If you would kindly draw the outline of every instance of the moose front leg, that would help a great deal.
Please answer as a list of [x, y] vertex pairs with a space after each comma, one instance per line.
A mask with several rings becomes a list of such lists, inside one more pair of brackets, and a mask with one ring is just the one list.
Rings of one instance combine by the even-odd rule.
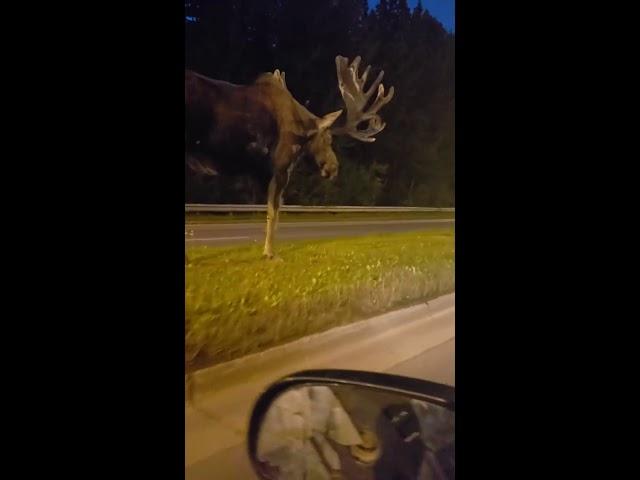
[[273, 242], [274, 232], [277, 227], [280, 206], [283, 192], [288, 180], [288, 172], [279, 172], [274, 175], [269, 184], [268, 192], [267, 215], [267, 223], [265, 244], [263, 254], [264, 257], [271, 259], [274, 257], [273, 250]]
[[[288, 185], [294, 168], [297, 162], [297, 159], [294, 160], [287, 169], [284, 175], [284, 184], [281, 189], [278, 201], [278, 208], [276, 209], [274, 221], [274, 231], [277, 231], [279, 226], [279, 219], [280, 207], [283, 205], [282, 198], [284, 191]], [[297, 153], [300, 147], [296, 145], [293, 151]]]

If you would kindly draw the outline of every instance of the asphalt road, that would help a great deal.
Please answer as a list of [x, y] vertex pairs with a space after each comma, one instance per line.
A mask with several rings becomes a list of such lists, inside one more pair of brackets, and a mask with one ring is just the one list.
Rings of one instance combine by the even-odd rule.
[[[455, 223], [455, 219], [413, 219], [409, 220], [351, 221], [323, 222], [281, 222], [276, 233], [276, 241], [329, 238], [349, 236], [359, 236], [373, 234], [403, 232], [450, 227]], [[187, 246], [206, 245], [231, 245], [256, 242], [261, 244], [264, 240], [265, 230], [265, 223], [230, 223], [226, 224], [185, 224], [185, 241]]]
[[[255, 396], [255, 389], [250, 386], [258, 378], [248, 378], [228, 399], [222, 399], [221, 395], [212, 394], [208, 400], [205, 396], [196, 410], [190, 407], [186, 417], [187, 453], [186, 480], [241, 479], [256, 479], [249, 464], [241, 425], [246, 422], [246, 407], [239, 408], [241, 397]], [[381, 337], [375, 342], [369, 332], [361, 341], [361, 346], [351, 345], [351, 355], [341, 356], [336, 348], [327, 352], [326, 368], [353, 368], [348, 362], [360, 358], [382, 356], [381, 345], [387, 344], [385, 353], [392, 359], [395, 350], [399, 353], [413, 343], [428, 345], [424, 350], [412, 348], [417, 354], [397, 362], [388, 362], [385, 368], [369, 367], [375, 371], [382, 371], [439, 382], [455, 386], [455, 335], [452, 329], [456, 318], [451, 299], [433, 316], [434, 321], [417, 330], [409, 327], [397, 334], [390, 333], [388, 340]], [[206, 448], [210, 453], [189, 460], [189, 445]], [[213, 433], [221, 428], [228, 430], [228, 434], [221, 436]], [[362, 360], [373, 366], [373, 361], [366, 358]], [[294, 371], [301, 368], [292, 365], [289, 370]], [[211, 444], [202, 446], [202, 441]]]

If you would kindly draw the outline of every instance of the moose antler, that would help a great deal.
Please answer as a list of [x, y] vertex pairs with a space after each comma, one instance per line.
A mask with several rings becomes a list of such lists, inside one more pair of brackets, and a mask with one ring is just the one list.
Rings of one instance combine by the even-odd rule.
[[287, 88], [285, 80], [285, 73], [283, 70], [282, 72], [278, 69], [277, 69], [273, 72], [273, 76], [280, 82], [283, 87], [287, 90]]
[[[363, 142], [375, 142], [374, 135], [382, 131], [386, 125], [377, 113], [380, 109], [392, 99], [394, 94], [394, 87], [390, 88], [386, 97], [384, 87], [381, 82], [385, 71], [380, 72], [368, 90], [363, 90], [370, 70], [369, 65], [360, 77], [358, 73], [358, 67], [362, 59], [358, 55], [349, 66], [349, 59], [338, 55], [335, 60], [337, 69], [338, 85], [346, 106], [347, 114], [346, 124], [332, 129], [332, 133], [338, 135], [347, 134]], [[377, 89], [377, 96], [369, 109], [364, 111], [373, 93]], [[358, 125], [368, 120], [367, 126], [364, 130], [358, 129]]]

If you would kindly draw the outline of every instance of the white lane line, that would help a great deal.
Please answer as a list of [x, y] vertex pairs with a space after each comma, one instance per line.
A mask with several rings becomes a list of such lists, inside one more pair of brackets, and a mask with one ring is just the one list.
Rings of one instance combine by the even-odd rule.
[[244, 236], [234, 236], [230, 237], [221, 237], [199, 238], [186, 238], [185, 241], [189, 242], [189, 241], [193, 242], [194, 241], [217, 241], [236, 240], [249, 239], [252, 237]]
[[[300, 227], [320, 227], [324, 228], [330, 226], [346, 226], [379, 225], [426, 224], [455, 223], [455, 219], [420, 219], [416, 220], [413, 219], [409, 220], [395, 220], [387, 221], [383, 220], [373, 221], [356, 221], [352, 222], [344, 221], [304, 222], [278, 222], [279, 227], [293, 228]], [[248, 229], [258, 227], [267, 223], [266, 222], [243, 223], [207, 224], [184, 223], [188, 228], [204, 230], [215, 230], [229, 228]]]

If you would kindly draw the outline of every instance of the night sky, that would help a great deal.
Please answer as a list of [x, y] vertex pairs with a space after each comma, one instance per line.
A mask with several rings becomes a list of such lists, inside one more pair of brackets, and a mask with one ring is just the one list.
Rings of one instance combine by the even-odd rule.
[[[422, 0], [422, 4], [425, 9], [429, 11], [431, 15], [438, 19], [448, 31], [453, 32], [455, 31], [455, 0]], [[417, 3], [418, 0], [408, 0], [409, 7], [413, 9]], [[379, 0], [368, 0], [370, 7], [373, 7], [379, 3]]]

